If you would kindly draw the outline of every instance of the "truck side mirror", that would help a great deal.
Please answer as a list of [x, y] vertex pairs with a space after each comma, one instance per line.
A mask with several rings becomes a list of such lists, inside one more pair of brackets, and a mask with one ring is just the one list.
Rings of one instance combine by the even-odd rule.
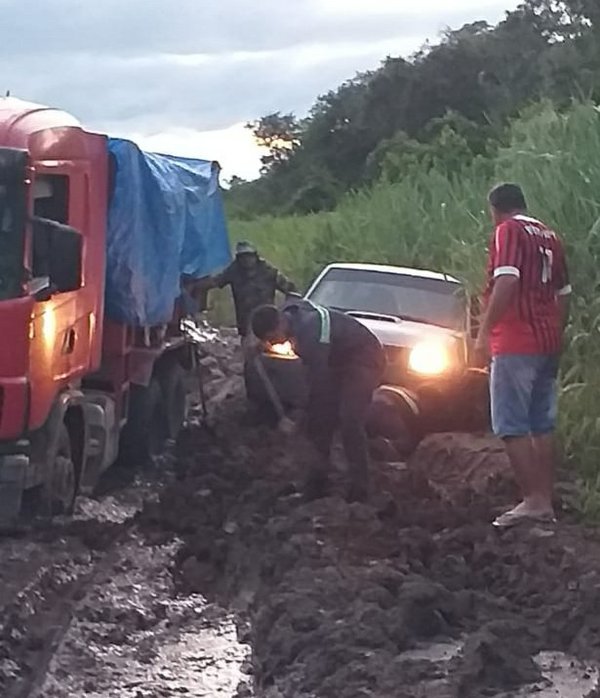
[[53, 289], [48, 276], [42, 276], [30, 280], [27, 285], [27, 291], [29, 295], [33, 297], [36, 302], [45, 302], [51, 299], [53, 293]]

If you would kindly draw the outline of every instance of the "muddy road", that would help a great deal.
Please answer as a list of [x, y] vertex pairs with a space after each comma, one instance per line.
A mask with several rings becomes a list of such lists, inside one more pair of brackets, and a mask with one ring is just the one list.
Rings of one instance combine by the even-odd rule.
[[559, 526], [496, 532], [489, 523], [496, 511], [511, 502], [512, 488], [503, 451], [488, 438], [444, 435], [425, 441], [408, 462], [377, 463], [374, 469], [375, 494], [368, 504], [347, 504], [336, 492], [343, 492], [344, 474], [341, 465], [336, 472], [337, 491], [328, 499], [305, 504], [297, 489], [305, 466], [302, 444], [257, 426], [243, 399], [239, 364], [227, 344], [215, 344], [205, 358], [212, 428], [203, 428], [198, 415], [156, 470], [127, 483], [112, 480], [97, 499], [80, 501], [77, 518], [0, 539], [0, 697], [9, 698], [212, 696], [283, 698], [387, 698], [570, 697], [600, 696], [600, 535], [578, 524], [566, 509]]

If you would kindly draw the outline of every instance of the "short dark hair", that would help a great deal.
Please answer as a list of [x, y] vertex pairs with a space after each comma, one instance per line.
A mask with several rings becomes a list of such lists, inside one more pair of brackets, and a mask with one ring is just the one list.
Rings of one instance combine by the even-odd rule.
[[523, 211], [527, 209], [527, 203], [522, 189], [519, 185], [512, 183], [504, 183], [494, 187], [489, 193], [488, 198], [490, 205], [500, 213], [510, 213], [514, 211], [522, 210]]
[[272, 305], [262, 305], [255, 309], [252, 315], [251, 324], [252, 330], [256, 337], [262, 340], [270, 333], [274, 331], [278, 328], [280, 319], [280, 312], [276, 306]]

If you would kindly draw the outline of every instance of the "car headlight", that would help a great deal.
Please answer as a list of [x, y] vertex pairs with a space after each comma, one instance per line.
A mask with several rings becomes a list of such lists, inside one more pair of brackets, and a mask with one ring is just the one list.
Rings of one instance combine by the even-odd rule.
[[280, 343], [268, 344], [266, 348], [266, 353], [274, 358], [289, 359], [294, 359], [298, 358], [290, 341], [286, 341]]
[[451, 364], [451, 360], [449, 350], [447, 346], [441, 342], [429, 341], [415, 345], [410, 352], [408, 363], [409, 370], [424, 375], [432, 376], [439, 375], [449, 370]]

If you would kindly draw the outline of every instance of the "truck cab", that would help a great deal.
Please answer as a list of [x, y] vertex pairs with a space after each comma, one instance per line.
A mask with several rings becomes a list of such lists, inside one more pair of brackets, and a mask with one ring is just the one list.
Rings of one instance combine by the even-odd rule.
[[20, 511], [24, 492], [35, 490], [39, 508], [48, 514], [71, 511], [77, 491], [91, 492], [101, 472], [115, 461], [124, 439], [131, 442], [130, 454], [138, 455], [149, 446], [151, 433], [174, 437], [185, 416], [182, 369], [190, 359], [189, 345], [179, 332], [176, 317], [169, 326], [137, 328], [105, 318], [106, 241], [111, 172], [106, 136], [85, 130], [77, 120], [65, 112], [9, 98], [0, 99], [0, 361], [0, 519], [13, 519]]

